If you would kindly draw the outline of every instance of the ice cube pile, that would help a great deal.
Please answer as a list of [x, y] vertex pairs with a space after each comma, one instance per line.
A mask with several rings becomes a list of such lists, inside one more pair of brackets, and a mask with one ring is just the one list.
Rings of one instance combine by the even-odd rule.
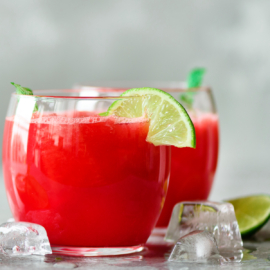
[[6, 255], [12, 256], [25, 255], [33, 255], [31, 254], [42, 255], [51, 254], [52, 252], [49, 241], [47, 235], [46, 230], [40, 225], [24, 222], [8, 222], [0, 225], [0, 251]]
[[229, 203], [221, 203], [205, 201], [206, 202], [185, 202], [177, 204], [174, 208], [165, 238], [168, 241], [175, 241], [187, 234], [195, 230], [201, 230], [211, 232], [215, 238], [219, 249], [241, 249], [243, 244], [237, 221], [235, 215], [233, 206]]
[[[243, 244], [237, 221], [235, 215], [233, 206], [229, 203], [221, 203], [215, 202], [204, 201], [200, 202], [185, 202], [177, 204], [174, 208], [165, 238], [168, 241], [177, 242], [169, 260], [177, 261], [176, 260], [177, 255], [180, 251], [181, 255], [178, 260], [199, 261], [206, 258], [211, 259], [215, 255], [222, 255], [223, 261], [241, 261], [242, 255], [242, 248]], [[214, 252], [206, 253], [202, 253], [207, 250], [211, 250]], [[200, 252], [205, 255], [201, 257], [197, 256]], [[221, 257], [217, 256], [219, 261]], [[186, 243], [194, 243], [191, 245]], [[217, 249], [213, 248], [215, 247], [215, 242]]]

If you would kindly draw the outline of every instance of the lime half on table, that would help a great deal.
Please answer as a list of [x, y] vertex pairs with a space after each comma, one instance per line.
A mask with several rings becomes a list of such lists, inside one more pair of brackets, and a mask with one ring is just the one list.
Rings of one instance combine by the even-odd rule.
[[258, 195], [245, 197], [227, 201], [232, 204], [233, 204], [241, 235], [244, 237], [250, 236], [255, 233], [269, 220], [270, 216], [270, 196], [266, 195]]
[[136, 88], [125, 91], [120, 97], [130, 97], [117, 100], [110, 106], [107, 112], [99, 115], [105, 116], [112, 115], [121, 117], [132, 118], [145, 117], [150, 120], [150, 124], [148, 134], [146, 140], [151, 143], [157, 146], [160, 145], [172, 145], [178, 147], [190, 147], [195, 148], [196, 143], [194, 126], [189, 116], [183, 106], [169, 94], [161, 90], [152, 88]]

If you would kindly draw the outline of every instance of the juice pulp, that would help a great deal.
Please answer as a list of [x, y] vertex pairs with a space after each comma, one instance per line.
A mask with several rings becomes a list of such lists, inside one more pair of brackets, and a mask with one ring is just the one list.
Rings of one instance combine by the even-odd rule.
[[210, 192], [214, 177], [217, 165], [218, 153], [218, 119], [217, 115], [208, 113], [210, 114], [202, 114], [196, 117], [191, 117], [194, 124], [196, 135], [196, 149], [188, 148], [180, 148], [172, 147], [171, 151], [171, 175], [167, 195], [163, 209], [157, 224], [158, 227], [166, 227], [168, 225], [174, 205], [182, 201], [187, 201], [206, 200]]
[[166, 193], [170, 166], [170, 147], [164, 146], [156, 147], [146, 141], [149, 125], [146, 119], [117, 119], [113, 117], [100, 117], [92, 113], [82, 112], [36, 116], [29, 121], [24, 121], [17, 116], [6, 119], [3, 148], [3, 164], [5, 183], [9, 203], [13, 214], [16, 221], [26, 221], [40, 224], [44, 226], [52, 245], [74, 246], [81, 247], [114, 247], [135, 246], [145, 243], [155, 225], [163, 205]]

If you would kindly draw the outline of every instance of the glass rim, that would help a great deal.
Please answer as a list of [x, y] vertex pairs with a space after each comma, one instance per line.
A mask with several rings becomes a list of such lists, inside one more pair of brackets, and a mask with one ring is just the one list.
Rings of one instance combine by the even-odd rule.
[[[175, 87], [176, 83], [172, 82], [172, 86], [169, 85], [170, 81], [166, 86], [166, 83], [162, 82], [153, 82], [154, 86], [152, 85], [151, 87], [151, 81], [149, 84], [150, 86], [145, 85], [147, 86], [141, 87], [120, 87], [122, 86], [116, 87], [112, 87], [96, 85], [95, 84], [91, 85], [76, 84], [74, 88], [74, 89], [79, 90], [94, 90], [102, 92], [121, 92], [134, 88], [154, 88], [162, 90], [168, 92], [168, 93], [185, 92], [189, 91], [190, 92], [210, 92], [212, 91], [210, 86], [205, 85], [198, 87], [192, 88], [188, 88], [183, 86], [184, 84], [180, 86], [176, 86]], [[136, 85], [136, 83], [133, 84]], [[157, 85], [160, 84], [160, 86]]]
[[[187, 88], [187, 83], [184, 81], [166, 81], [144, 80], [118, 80], [114, 80], [110, 81], [92, 81], [84, 83], [75, 83], [73, 88], [75, 89], [90, 88], [98, 88], [119, 89], [123, 89], [121, 90], [135, 88], [148, 87], [160, 89], [165, 89], [169, 91], [175, 91], [173, 90], [180, 91], [185, 91], [189, 88]], [[193, 88], [195, 92], [196, 91], [200, 91], [211, 90], [211, 87], [207, 85], [204, 85], [197, 88]]]
[[[53, 99], [81, 99], [85, 100], [90, 99], [106, 99], [129, 98], [133, 98], [136, 96], [132, 96], [124, 97], [120, 96], [121, 93], [131, 88], [112, 87], [94, 86], [77, 86], [73, 89], [53, 89], [37, 90], [33, 90], [33, 95], [24, 95], [16, 94], [16, 92], [11, 93], [15, 96], [20, 96], [29, 97], [37, 99], [44, 99], [48, 98]], [[211, 92], [211, 88], [207, 86], [200, 86], [202, 87], [186, 89], [188, 88], [169, 87], [167, 88], [161, 86], [161, 90], [165, 91], [169, 93], [179, 93], [190, 92], [195, 92], [193, 93], [202, 92]], [[99, 93], [119, 93], [119, 96], [83, 96], [73, 96], [67, 94], [75, 93], [80, 93], [85, 90], [87, 91], [95, 91]], [[56, 95], [58, 94], [62, 94], [66, 93], [67, 95]]]
[[51, 93], [49, 92], [70, 93], [74, 93], [78, 92], [78, 93], [82, 90], [74, 89], [66, 89], [68, 90], [63, 89], [59, 89], [57, 90], [33, 90], [34, 94], [32, 95], [24, 95], [18, 94], [15, 92], [12, 93], [12, 96], [22, 98], [33, 98], [36, 100], [55, 99], [72, 100], [115, 100], [135, 98], [142, 98], [139, 96], [120, 96], [120, 90], [119, 92], [119, 96], [74, 96], [48, 95], [39, 95], [34, 93], [41, 92], [46, 92]]
[[[121, 92], [125, 91], [129, 89], [136, 88], [149, 88], [147, 87], [131, 87], [127, 88], [115, 87], [111, 87], [93, 86], [89, 86], [81, 85], [83, 86], [76, 85], [76, 88], [73, 89], [81, 91], [82, 90], [94, 90], [102, 92]], [[207, 86], [203, 86], [195, 88], [177, 87], [172, 87], [166, 86], [168, 87], [159, 87], [161, 88], [155, 87], [148, 87], [150, 88], [154, 88], [159, 89], [165, 91], [169, 93], [172, 92], [172, 93], [177, 92], [211, 92], [211, 87]]]

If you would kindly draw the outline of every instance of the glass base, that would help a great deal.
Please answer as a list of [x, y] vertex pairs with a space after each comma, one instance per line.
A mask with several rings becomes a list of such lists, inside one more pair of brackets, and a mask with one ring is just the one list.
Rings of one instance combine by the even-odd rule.
[[164, 239], [166, 234], [167, 228], [168, 227], [155, 227], [152, 232], [150, 236], [147, 241], [147, 244], [150, 245], [155, 245], [166, 244], [165, 239]]
[[52, 248], [53, 254], [57, 254], [65, 256], [112, 256], [128, 254], [139, 252], [143, 250], [145, 248], [141, 245], [138, 246], [126, 247], [99, 248], [95, 247], [91, 248], [92, 247], [80, 247], [60, 246], [52, 246]]

